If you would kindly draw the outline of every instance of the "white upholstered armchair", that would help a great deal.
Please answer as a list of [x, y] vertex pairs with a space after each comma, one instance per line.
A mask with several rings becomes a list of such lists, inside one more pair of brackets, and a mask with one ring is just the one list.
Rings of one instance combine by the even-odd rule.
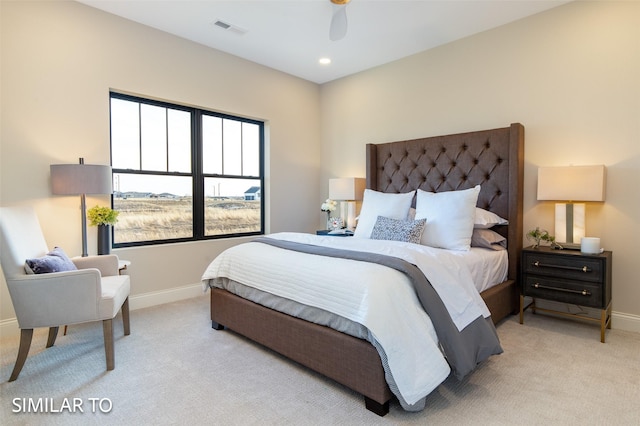
[[21, 334], [17, 360], [9, 381], [16, 380], [26, 360], [31, 343], [34, 328], [43, 327], [50, 328], [46, 348], [53, 346], [60, 326], [102, 320], [107, 370], [113, 370], [115, 364], [114, 357], [113, 319], [121, 308], [125, 335], [130, 335], [128, 298], [130, 290], [130, 279], [128, 275], [119, 275], [117, 256], [113, 255], [83, 257], [71, 259], [78, 269], [59, 272], [28, 274], [25, 265], [27, 259], [44, 258], [49, 250], [42, 233], [35, 211], [29, 207], [1, 207], [0, 212], [0, 255], [3, 272], [8, 286]]

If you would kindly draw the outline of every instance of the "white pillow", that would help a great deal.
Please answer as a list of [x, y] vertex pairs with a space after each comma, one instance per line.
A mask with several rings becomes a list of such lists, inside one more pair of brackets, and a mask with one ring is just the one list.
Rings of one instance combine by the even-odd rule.
[[476, 207], [474, 229], [488, 229], [494, 226], [499, 225], [508, 225], [508, 221], [492, 212]]
[[480, 247], [487, 248], [495, 250], [505, 250], [507, 243], [506, 238], [496, 232], [489, 229], [475, 228], [473, 231], [471, 239], [471, 247]]
[[377, 220], [378, 216], [382, 216], [393, 219], [406, 220], [415, 192], [415, 191], [397, 194], [393, 193], [384, 193], [365, 188], [360, 214], [354, 234], [354, 237], [365, 238], [370, 238], [374, 226]]
[[474, 225], [476, 204], [480, 189], [480, 184], [472, 188], [465, 190], [440, 192], [436, 193], [428, 192], [418, 189], [416, 203], [416, 220], [426, 217], [427, 221], [421, 241], [422, 245], [453, 250], [469, 250]]

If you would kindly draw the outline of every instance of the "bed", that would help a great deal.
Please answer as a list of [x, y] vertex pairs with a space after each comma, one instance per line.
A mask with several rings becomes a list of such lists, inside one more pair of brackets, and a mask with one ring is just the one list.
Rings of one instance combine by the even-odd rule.
[[[490, 229], [506, 238], [506, 257], [508, 261], [503, 280], [480, 293], [490, 315], [488, 321], [496, 324], [518, 309], [518, 295], [516, 280], [522, 242], [522, 189], [523, 181], [524, 127], [517, 122], [507, 127], [458, 134], [379, 144], [367, 144], [366, 149], [367, 173], [367, 189], [381, 193], [402, 195], [419, 189], [433, 194], [455, 191], [460, 193], [470, 191], [479, 184], [476, 206], [507, 220], [509, 225], [497, 225]], [[358, 333], [364, 332], [350, 330], [352, 322], [340, 323], [333, 315], [325, 321], [310, 322], [301, 311], [314, 308], [301, 303], [285, 309], [281, 303], [288, 300], [247, 286], [243, 282], [225, 277], [215, 277], [206, 273], [202, 276], [204, 285], [211, 290], [210, 299], [211, 319], [213, 328], [220, 330], [226, 327], [354, 390], [364, 396], [366, 408], [379, 415], [385, 415], [389, 409], [389, 401], [398, 395], [396, 383], [389, 370], [391, 356], [387, 357], [375, 338], [371, 341]], [[263, 241], [251, 243], [258, 256], [262, 256], [264, 250], [287, 250], [289, 247], [263, 248], [274, 243]], [[295, 253], [297, 266], [303, 264], [305, 259], [318, 253]], [[355, 261], [340, 258], [330, 260], [334, 263]], [[300, 237], [303, 244], [316, 236]], [[353, 236], [350, 244], [360, 244]], [[280, 271], [282, 277], [287, 278], [287, 271]], [[323, 237], [337, 241], [343, 238]], [[281, 240], [276, 244], [291, 244]], [[415, 209], [417, 195], [412, 202]], [[325, 314], [324, 309], [314, 313]]]

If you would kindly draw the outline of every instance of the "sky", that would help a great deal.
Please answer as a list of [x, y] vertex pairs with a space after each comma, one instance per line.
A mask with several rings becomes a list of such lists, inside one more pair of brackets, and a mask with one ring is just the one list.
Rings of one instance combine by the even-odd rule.
[[[111, 98], [111, 131], [112, 165], [114, 169], [140, 170], [165, 173], [191, 173], [191, 111], [146, 104], [124, 99]], [[259, 175], [259, 125], [213, 115], [202, 115], [203, 170], [205, 174], [230, 175], [241, 178], [205, 178], [205, 196], [242, 196], [251, 186], [260, 186], [260, 179], [242, 179]], [[168, 193], [180, 196], [192, 196], [192, 181], [190, 176], [172, 176], [114, 173], [113, 192], [133, 192]]]

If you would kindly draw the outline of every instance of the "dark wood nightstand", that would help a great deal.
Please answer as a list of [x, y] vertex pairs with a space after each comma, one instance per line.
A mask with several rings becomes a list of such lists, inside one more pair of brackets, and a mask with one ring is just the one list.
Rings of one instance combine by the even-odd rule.
[[[611, 328], [611, 295], [612, 251], [605, 251], [600, 254], [587, 254], [572, 250], [558, 250], [547, 247], [533, 248], [529, 247], [522, 250], [521, 275], [522, 289], [520, 299], [520, 324], [522, 324], [524, 311], [529, 308], [535, 313], [541, 311], [600, 323], [601, 333], [601, 342], [605, 343], [605, 328]], [[536, 298], [599, 309], [601, 314], [599, 319], [577, 314], [542, 308], [536, 306]], [[525, 297], [532, 297], [532, 302], [525, 306]]]

